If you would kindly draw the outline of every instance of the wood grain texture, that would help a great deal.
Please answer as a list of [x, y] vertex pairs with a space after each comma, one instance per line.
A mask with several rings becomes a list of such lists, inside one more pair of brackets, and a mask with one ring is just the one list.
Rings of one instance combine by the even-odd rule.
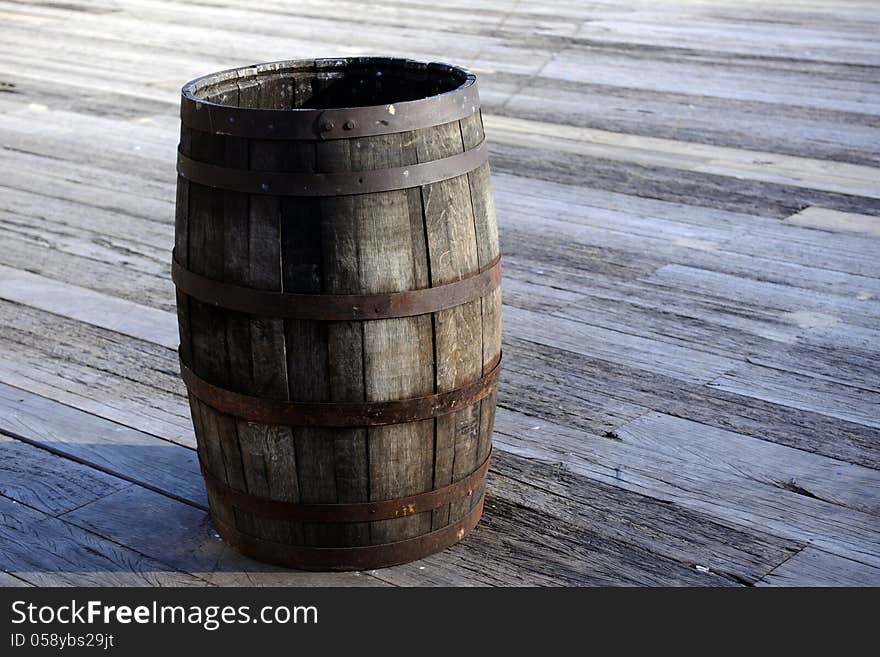
[[[196, 273], [223, 281], [225, 269], [224, 203], [226, 199], [224, 191], [189, 182], [188, 238], [187, 242], [189, 267]], [[227, 328], [236, 329], [235, 319], [229, 327], [226, 316], [221, 310], [193, 299], [188, 300], [188, 313], [192, 360], [191, 366], [198, 375], [230, 388], [236, 387], [230, 366]], [[194, 421], [200, 454], [204, 456], [204, 465], [219, 480], [240, 491], [247, 491], [247, 485], [244, 476], [236, 419], [221, 413], [199, 400], [195, 406], [198, 419]], [[229, 158], [234, 160], [237, 154], [234, 150], [227, 151], [223, 142], [213, 139], [208, 134], [191, 131], [189, 156], [216, 164], [222, 164]], [[247, 515], [212, 501], [212, 511], [221, 522], [244, 530], [252, 528], [252, 519]], [[233, 344], [233, 353], [238, 353], [238, 344]]]
[[[880, 563], [876, 548], [876, 518], [874, 514], [826, 501], [797, 486], [797, 476], [776, 475], [767, 480], [758, 475], [737, 470], [736, 460], [725, 454], [728, 446], [713, 441], [694, 423], [679, 421], [676, 429], [670, 430], [659, 414], [646, 415], [602, 436], [586, 439], [583, 433], [548, 421], [535, 422], [533, 418], [504, 409], [498, 416], [495, 440], [499, 445], [520, 455], [558, 462], [561, 466], [620, 487], [649, 494], [713, 516], [721, 522], [752, 526], [757, 523], [775, 535], [802, 542], [810, 542], [831, 552], [871, 565]], [[737, 442], [741, 450], [750, 449], [749, 463], [759, 463], [764, 446], [750, 437]], [[833, 481], [826, 481], [826, 486], [833, 487]]]
[[740, 178], [733, 171], [725, 173], [688, 172], [686, 176], [678, 169], [653, 163], [648, 164], [596, 157], [575, 152], [565, 152], [565, 158], [560, 157], [560, 151], [549, 148], [531, 148], [514, 144], [499, 144], [494, 151], [493, 166], [497, 172], [515, 173], [527, 168], [533, 177], [549, 181], [575, 185], [586, 176], [591, 180], [591, 185], [601, 189], [675, 202], [746, 213], [778, 217], [787, 216], [807, 205], [817, 205], [844, 212], [877, 213], [878, 199], [861, 196], [835, 191], [816, 190], [784, 183]]
[[[160, 311], [101, 293], [84, 290], [59, 281], [0, 265], [0, 298], [11, 302], [20, 303], [52, 313], [61, 313], [68, 317], [169, 347], [176, 347], [177, 340], [173, 338], [168, 315]], [[188, 331], [188, 327], [180, 327], [184, 334]], [[70, 303], [70, 298], [77, 299], [75, 304]]]
[[847, 213], [811, 206], [786, 218], [786, 222], [797, 225], [835, 233], [852, 233], [875, 237], [880, 237], [880, 217], [855, 213]]
[[[357, 224], [350, 219], [354, 211], [355, 199], [348, 197], [320, 199], [323, 291], [332, 294], [352, 293], [360, 290], [359, 233]], [[328, 322], [326, 326], [329, 354], [328, 401], [366, 401], [364, 370], [364, 328], [359, 322]], [[369, 457], [366, 428], [354, 428], [338, 432], [333, 441], [333, 461], [335, 465], [335, 502], [350, 502], [369, 499]], [[322, 171], [348, 171], [352, 169], [351, 142], [346, 139], [319, 143], [316, 147], [318, 169]], [[357, 523], [338, 530], [337, 539], [344, 545], [358, 546], [370, 544], [370, 523]]]
[[62, 520], [52, 517], [0, 496], [0, 568], [37, 586], [94, 586], [102, 584], [117, 586], [204, 586], [204, 580], [178, 571], [159, 561], [149, 558]]
[[[320, 294], [322, 290], [322, 219], [317, 199], [284, 198], [282, 202], [281, 235], [282, 290], [297, 293]], [[318, 322], [294, 319], [284, 321], [287, 377], [289, 400], [329, 401], [329, 351], [327, 327]], [[334, 471], [334, 447], [326, 429], [299, 427], [293, 430], [296, 455], [296, 476], [300, 492], [300, 501], [307, 503], [333, 503], [337, 501]], [[291, 143], [286, 150], [283, 165], [289, 171], [314, 172], [318, 169], [316, 145], [309, 143]], [[333, 540], [335, 529], [309, 523], [303, 527], [305, 544], [316, 545]], [[299, 83], [295, 89], [295, 103], [306, 103], [312, 86]]]
[[880, 196], [874, 168], [865, 166], [840, 163], [831, 172], [823, 161], [755, 151], [720, 147], [647, 137], [642, 137], [526, 120], [489, 116], [486, 122], [495, 142], [552, 149], [557, 152], [586, 155], [599, 159], [628, 161], [644, 166], [662, 166], [693, 172], [732, 176], [781, 185], [786, 185], [876, 199]]
[[55, 453], [38, 449], [5, 435], [0, 435], [0, 449], [4, 457], [0, 465], [0, 495], [10, 498], [49, 515], [56, 516], [90, 503], [125, 487], [129, 484], [75, 461], [62, 459]]
[[[431, 284], [438, 285], [453, 282], [477, 271], [479, 267], [476, 225], [467, 175], [421, 187], [421, 193]], [[477, 379], [482, 373], [482, 331], [481, 298], [460, 306], [435, 313], [432, 318], [433, 326], [435, 377], [435, 391], [445, 392]], [[481, 403], [476, 405], [436, 418], [434, 486], [446, 485], [467, 475], [479, 466], [478, 456]], [[464, 150], [462, 129], [458, 121], [420, 132], [417, 137], [416, 150], [420, 162], [451, 156]], [[434, 512], [432, 522], [435, 529], [458, 520], [470, 509], [470, 499], [452, 502], [448, 509], [439, 509]]]
[[[475, 230], [478, 267], [483, 268], [500, 255], [500, 246], [494, 196], [488, 163], [468, 174], [468, 185]], [[482, 367], [482, 375], [488, 373], [498, 362], [501, 356], [502, 308], [502, 293], [499, 287], [482, 296], [480, 300]], [[482, 463], [491, 453], [497, 397], [497, 389], [484, 400], [480, 402], [478, 438], [475, 459], [477, 464]], [[466, 150], [475, 147], [485, 139], [481, 114], [477, 113], [460, 122], [463, 146]]]
[[816, 549], [808, 546], [767, 574], [757, 585], [762, 586], [796, 586], [800, 587], [831, 586], [874, 587], [880, 585], [880, 569]]
[[[207, 507], [196, 454], [192, 449], [164, 441], [156, 437], [5, 384], [0, 384], [0, 398], [3, 402], [1, 420], [4, 433], [21, 441], [28, 442], [87, 466], [126, 480], [162, 490], [169, 495], [200, 507]], [[67, 506], [60, 490], [57, 504]], [[71, 471], [75, 473], [76, 467], [71, 465]]]
[[[67, 539], [25, 533], [0, 570], [0, 582], [118, 584], [146, 580], [112, 563], [130, 559], [94, 542], [97, 534], [155, 560], [146, 569], [173, 579], [189, 563], [204, 583], [258, 584], [319, 582], [233, 561], [207, 527], [188, 398], [177, 378], [175, 296], [168, 270], [175, 218], [179, 85], [194, 76], [251, 62], [298, 57], [381, 52], [429, 61], [451, 58], [477, 72], [486, 119], [504, 262], [506, 336], [496, 450], [485, 523], [459, 546], [416, 563], [376, 572], [384, 583], [403, 585], [592, 584], [596, 583], [859, 584], [872, 581], [877, 556], [875, 474], [880, 464], [876, 418], [880, 265], [873, 221], [880, 213], [875, 191], [879, 158], [877, 15], [866, 3], [807, 0], [797, 3], [700, 1], [553, 3], [459, 2], [455, 8], [390, 2], [233, 3], [217, 0], [210, 6], [143, 0], [119, 6], [99, 0], [81, 4], [6, 4], [0, 64], [0, 378], [0, 430], [38, 444], [41, 457], [21, 461], [23, 447], [0, 441], [8, 490], [51, 514], [103, 493], [108, 476], [128, 486], [69, 513], [83, 522]], [[321, 284], [326, 291], [360, 283], [358, 270], [333, 264], [357, 263], [355, 231], [331, 217], [349, 210], [321, 207]], [[347, 384], [363, 366], [363, 334], [341, 325], [328, 327], [326, 352], [336, 354], [323, 395], [364, 399], [364, 388]], [[369, 492], [367, 435], [333, 443], [334, 499]], [[239, 90], [267, 106], [304, 105], [334, 71]], [[249, 443], [245, 460], [296, 466], [296, 442], [266, 436]], [[248, 213], [249, 252], [283, 240], [261, 219], [282, 211], [269, 196]], [[251, 359], [276, 358], [285, 332], [279, 325], [250, 325]], [[482, 247], [481, 220], [493, 211], [475, 191], [488, 168], [468, 175], [480, 265], [491, 249]], [[293, 478], [262, 478], [243, 465], [246, 486], [293, 500]], [[425, 238], [420, 193], [408, 195], [411, 244]], [[496, 303], [481, 300], [484, 366], [490, 357]], [[352, 153], [333, 152], [319, 146], [315, 165], [350, 169]], [[284, 167], [284, 156], [252, 143], [250, 163]], [[162, 509], [164, 517], [134, 528], [125, 509]], [[481, 128], [473, 120], [459, 126], [465, 146], [481, 138]], [[44, 543], [79, 555], [66, 562], [32, 547]], [[20, 503], [7, 510], [29, 527], [28, 506]], [[225, 471], [222, 448], [201, 456]], [[266, 386], [290, 395], [288, 382], [273, 378]], [[365, 526], [344, 540], [370, 541]], [[201, 409], [195, 404], [195, 432], [204, 432]]]
[[672, 558], [695, 569], [699, 566], [740, 583], [756, 583], [767, 570], [796, 553], [800, 544], [794, 541], [785, 541], [753, 529], [741, 529], [725, 524], [716, 524], [703, 515], [649, 495], [624, 491], [612, 484], [606, 484], [577, 475], [553, 462], [520, 457], [500, 451], [493, 462], [492, 487], [494, 494], [528, 508], [538, 510], [548, 515], [623, 542], [632, 542], [656, 554]]
[[[416, 251], [424, 242], [418, 229], [422, 223], [421, 212], [411, 217], [411, 194], [405, 189], [386, 193], [358, 195], [354, 199], [353, 218], [359, 235], [359, 267], [360, 287], [367, 293], [392, 292], [415, 288], [428, 283], [428, 254], [424, 249]], [[434, 360], [431, 319], [427, 316], [370, 321], [363, 324], [364, 392], [366, 401], [381, 401], [428, 395], [434, 392]], [[418, 422], [367, 429], [370, 500], [390, 499], [426, 491], [432, 488], [434, 420], [423, 420]], [[352, 168], [356, 170], [377, 169], [416, 163], [418, 154], [407, 138], [412, 139], [408, 132], [353, 140]], [[372, 522], [370, 530], [372, 544], [388, 542], [426, 533], [431, 527], [431, 514], [423, 513], [411, 517]]]
[[[729, 430], [868, 467], [877, 468], [876, 429], [816, 412], [767, 402], [756, 397], [730, 393], [708, 386], [683, 383], [668, 375], [648, 372], [643, 369], [619, 364], [602, 356], [590, 357], [516, 338], [510, 338], [505, 346], [512, 357], [507, 362], [501, 388], [501, 405], [583, 430], [607, 424], [619, 426], [621, 417], [635, 417], [649, 409], [684, 418], [710, 426]], [[573, 385], [578, 392], [571, 395]]]

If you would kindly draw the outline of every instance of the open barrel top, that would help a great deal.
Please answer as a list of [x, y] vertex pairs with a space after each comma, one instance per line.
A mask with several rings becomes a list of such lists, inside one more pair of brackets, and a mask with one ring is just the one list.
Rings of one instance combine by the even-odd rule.
[[[192, 128], [213, 133], [255, 138], [319, 139], [336, 139], [401, 132], [459, 120], [477, 111], [479, 104], [476, 76], [461, 68], [442, 63], [421, 63], [406, 58], [352, 58], [283, 61], [231, 69], [194, 79], [183, 86], [181, 94], [181, 117], [184, 124]], [[290, 91], [303, 84], [313, 85], [322, 76], [330, 82], [315, 88], [306, 101], [297, 101], [297, 94]], [[262, 88], [266, 93], [239, 94], [242, 89]], [[291, 97], [289, 105], [279, 106], [278, 98]]]

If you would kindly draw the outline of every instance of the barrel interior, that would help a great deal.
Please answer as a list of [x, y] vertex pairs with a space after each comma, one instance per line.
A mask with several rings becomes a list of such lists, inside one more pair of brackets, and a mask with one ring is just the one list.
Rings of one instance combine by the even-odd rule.
[[325, 109], [359, 107], [391, 104], [422, 99], [452, 91], [467, 83], [468, 75], [459, 68], [434, 64], [420, 64], [405, 60], [383, 59], [362, 60], [322, 60], [318, 62], [279, 66], [268, 65], [219, 74], [202, 79], [190, 90], [195, 99], [232, 107], [248, 109]]

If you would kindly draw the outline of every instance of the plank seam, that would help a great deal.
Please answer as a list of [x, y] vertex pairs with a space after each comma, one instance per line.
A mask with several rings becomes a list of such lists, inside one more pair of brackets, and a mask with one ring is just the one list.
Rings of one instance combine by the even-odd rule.
[[0, 498], [4, 498], [11, 501], [15, 504], [32, 510], [39, 514], [77, 528], [87, 533], [100, 538], [137, 554], [146, 559], [164, 566], [168, 569], [167, 572], [186, 574], [202, 582], [207, 586], [215, 586], [215, 585], [197, 574], [182, 570], [162, 561], [161, 559], [144, 553], [139, 550], [101, 534], [96, 532], [92, 529], [78, 524], [69, 519], [62, 517], [67, 514], [55, 516], [0, 492]]
[[[27, 437], [0, 426], [0, 435], [17, 440], [55, 455], [91, 468], [103, 473], [128, 482], [201, 510], [208, 512], [208, 507], [165, 490], [143, 481], [102, 466], [90, 460], [78, 457]], [[180, 446], [186, 449], [191, 449], [184, 446]]]

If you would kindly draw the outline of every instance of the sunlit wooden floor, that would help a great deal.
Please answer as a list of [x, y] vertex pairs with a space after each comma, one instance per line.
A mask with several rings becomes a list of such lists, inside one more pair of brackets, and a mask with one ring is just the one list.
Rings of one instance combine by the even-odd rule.
[[[610, 585], [880, 585], [880, 38], [879, 3], [848, 0], [746, 1], [721, 0], [546, 2], [281, 2], [63, 1], [0, 3], [0, 585]], [[236, 556], [210, 528], [183, 387], [178, 378], [173, 288], [170, 278], [179, 86], [202, 73], [264, 60], [385, 53], [462, 64], [479, 73], [505, 260], [505, 362], [486, 517], [476, 531], [455, 548], [417, 563], [377, 571], [330, 575], [279, 570]]]

